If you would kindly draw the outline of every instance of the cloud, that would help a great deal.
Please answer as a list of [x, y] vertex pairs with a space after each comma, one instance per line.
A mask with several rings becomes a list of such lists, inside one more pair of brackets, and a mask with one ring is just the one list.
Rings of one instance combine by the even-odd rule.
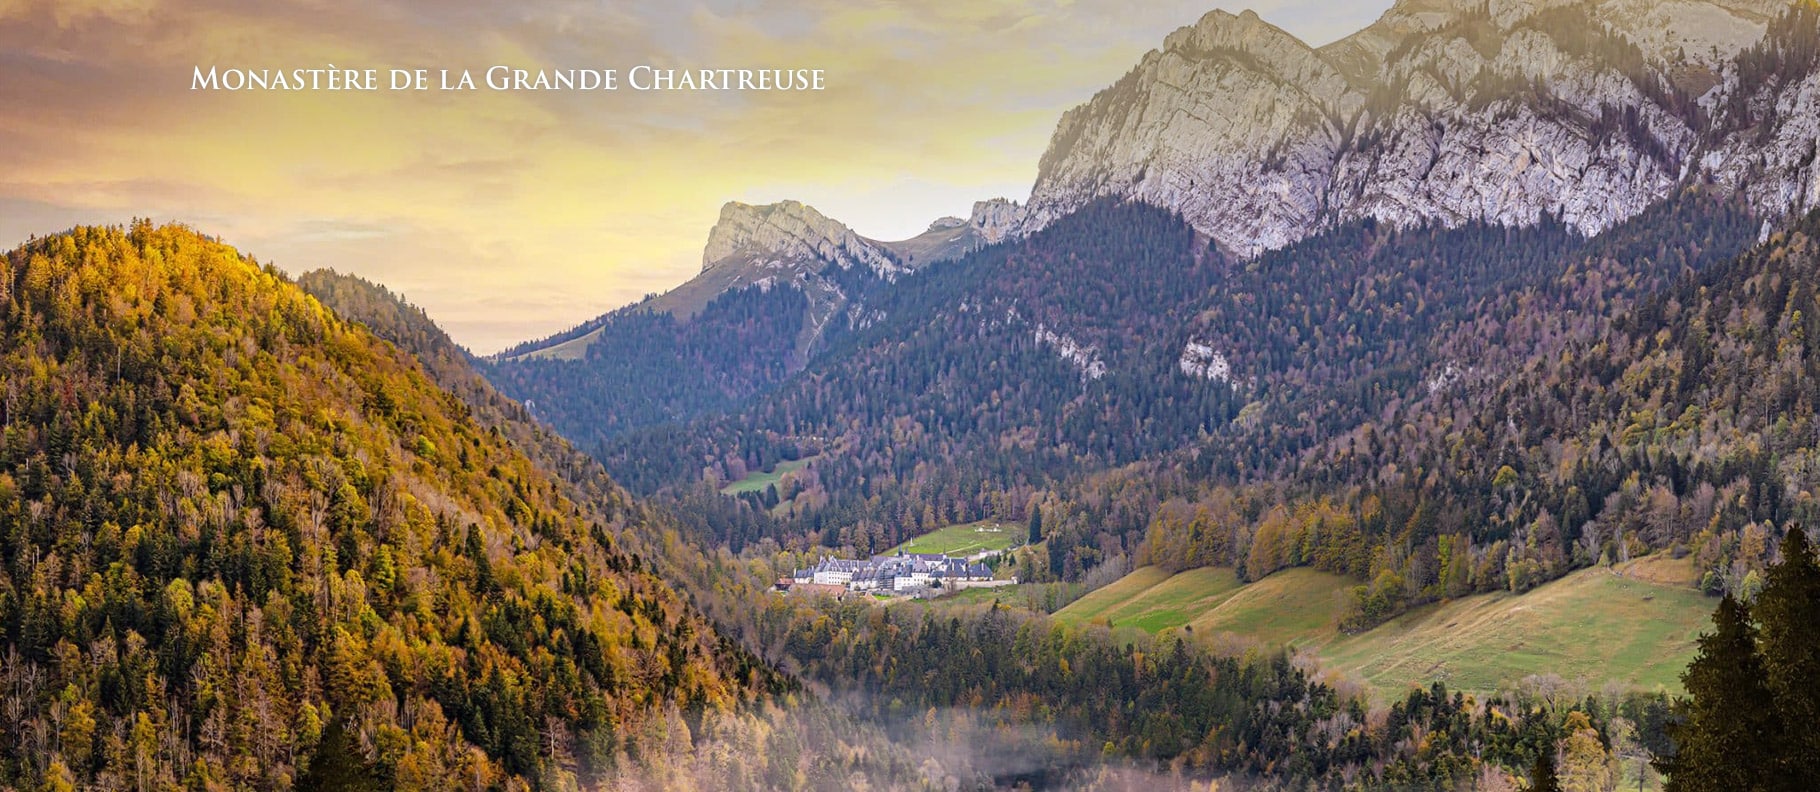
[[[283, 4], [196, 0], [0, 0], [0, 128], [0, 207], [0, 244], [101, 216], [177, 219], [225, 236], [292, 272], [331, 266], [379, 280], [419, 302], [459, 340], [483, 352], [556, 330], [691, 277], [708, 230], [725, 200], [803, 199], [870, 236], [911, 236], [938, 215], [964, 213], [974, 199], [1026, 193], [1057, 116], [1121, 75], [1168, 32], [1210, 10], [1201, 0], [1162, 0], [1138, 5], [1102, 0], [732, 0], [516, 3], [330, 0]], [[194, 66], [482, 69], [488, 66], [625, 68], [642, 63], [680, 67], [824, 68], [829, 88], [820, 94], [592, 93], [262, 94], [191, 92], [188, 85]], [[1314, 41], [1359, 27], [1387, 3], [1348, 4], [1342, 12], [1309, 3], [1262, 0], [1256, 10]]]

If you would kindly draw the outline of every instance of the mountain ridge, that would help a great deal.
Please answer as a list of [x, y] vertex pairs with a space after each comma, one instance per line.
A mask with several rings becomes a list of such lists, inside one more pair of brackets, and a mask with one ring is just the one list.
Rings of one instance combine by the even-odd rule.
[[[1470, 221], [1529, 226], [1552, 213], [1588, 235], [1610, 227], [1689, 183], [1713, 182], [1742, 193], [1768, 218], [1790, 217], [1820, 203], [1820, 173], [1812, 165], [1813, 117], [1801, 111], [1820, 89], [1813, 65], [1813, 5], [1753, 1], [1640, 4], [1616, 0], [1594, 3], [1404, 1], [1361, 32], [1316, 50], [1256, 16], [1215, 11], [1174, 33], [1119, 82], [1064, 115], [1039, 168], [1024, 233], [1041, 227], [1096, 196], [1140, 200], [1174, 208], [1236, 255], [1250, 257], [1343, 222], [1367, 218], [1403, 227], [1435, 222], [1451, 226]], [[1702, 18], [1698, 42], [1661, 33], [1660, 20]], [[1756, 82], [1746, 71], [1765, 57], [1777, 59], [1774, 81]]]

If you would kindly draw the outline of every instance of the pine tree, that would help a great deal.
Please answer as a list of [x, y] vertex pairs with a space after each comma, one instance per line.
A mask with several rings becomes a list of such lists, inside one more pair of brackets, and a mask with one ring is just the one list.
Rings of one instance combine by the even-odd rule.
[[1554, 753], [1554, 747], [1551, 743], [1540, 750], [1531, 770], [1528, 792], [1561, 792]]
[[1782, 562], [1767, 569], [1764, 586], [1752, 610], [1760, 630], [1760, 646], [1767, 685], [1789, 742], [1779, 748], [1780, 789], [1811, 789], [1820, 782], [1820, 731], [1811, 727], [1820, 721], [1820, 565], [1802, 529], [1790, 530], [1782, 545]]
[[1028, 526], [1028, 543], [1033, 545], [1041, 542], [1043, 526], [1041, 506], [1034, 506], [1031, 511]]
[[347, 733], [342, 723], [338, 719], [329, 726], [315, 752], [304, 775], [298, 780], [297, 788], [341, 792], [376, 792], [382, 785], [361, 755], [355, 737]]
[[1678, 702], [1686, 720], [1668, 728], [1677, 750], [1673, 757], [1658, 757], [1654, 766], [1668, 776], [1663, 792], [1765, 792], [1773, 788], [1782, 730], [1771, 693], [1764, 680], [1764, 661], [1757, 648], [1757, 634], [1746, 607], [1728, 595], [1723, 598], [1714, 615], [1715, 631], [1699, 638], [1699, 652], [1681, 679], [1690, 697]]

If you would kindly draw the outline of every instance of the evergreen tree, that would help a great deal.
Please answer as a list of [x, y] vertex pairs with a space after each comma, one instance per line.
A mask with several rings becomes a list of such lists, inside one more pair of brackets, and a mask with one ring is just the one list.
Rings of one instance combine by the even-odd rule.
[[1552, 743], [1540, 750], [1531, 770], [1528, 792], [1561, 792]]
[[1820, 565], [1802, 529], [1790, 530], [1782, 545], [1782, 562], [1767, 569], [1763, 590], [1753, 609], [1760, 631], [1760, 646], [1767, 685], [1789, 742], [1778, 751], [1783, 762], [1779, 768], [1782, 789], [1810, 789], [1820, 782], [1820, 731], [1811, 727], [1820, 721]]
[[1698, 654], [1681, 678], [1690, 697], [1680, 702], [1685, 720], [1668, 728], [1677, 750], [1673, 757], [1658, 757], [1654, 766], [1669, 777], [1664, 792], [1752, 792], [1772, 789], [1783, 731], [1765, 677], [1764, 660], [1757, 647], [1757, 634], [1746, 607], [1728, 595], [1723, 598], [1714, 615], [1715, 631], [1700, 637]]
[[347, 733], [343, 724], [337, 718], [326, 728], [321, 742], [317, 747], [307, 770], [297, 783], [297, 788], [327, 792], [378, 792], [383, 786], [362, 757], [355, 738]]
[[1028, 524], [1028, 540], [1029, 544], [1036, 544], [1042, 542], [1042, 514], [1040, 505], [1032, 508]]

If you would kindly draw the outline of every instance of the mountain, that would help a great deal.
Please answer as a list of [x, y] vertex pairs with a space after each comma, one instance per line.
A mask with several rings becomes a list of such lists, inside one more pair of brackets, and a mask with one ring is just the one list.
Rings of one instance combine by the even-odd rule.
[[[1081, 488], [1083, 478], [1141, 463], [1179, 471], [1141, 489], [1180, 487], [1179, 474], [1196, 481], [1270, 481], [1292, 474], [1303, 453], [1461, 376], [1496, 377], [1471, 365], [1473, 348], [1451, 343], [1461, 328], [1551, 314], [1577, 305], [1576, 273], [1593, 270], [1608, 285], [1591, 311], [1668, 286], [1681, 272], [1701, 270], [1740, 251], [1756, 235], [1756, 222], [1736, 204], [1691, 192], [1591, 241], [1558, 223], [1517, 230], [1484, 225], [1400, 231], [1363, 222], [1332, 230], [1252, 261], [1228, 257], [1170, 212], [1140, 204], [1094, 203], [1033, 235], [904, 278], [874, 301], [882, 320], [847, 334], [806, 371], [726, 417], [629, 433], [602, 448], [609, 470], [636, 491], [687, 490], [696, 480], [725, 481], [781, 458], [817, 455], [809, 475], [798, 473], [802, 498], [755, 522], [728, 523], [723, 538], [737, 545], [767, 535], [805, 533], [830, 545], [879, 550], [941, 525], [981, 519], [1024, 520], [1031, 496], [1047, 488]], [[1072, 504], [1073, 523], [1108, 556], [1133, 553], [1155, 506], [1147, 494], [1134, 503]], [[1058, 543], [1050, 546], [1058, 576], [1068, 565]]]
[[695, 279], [637, 308], [668, 313], [686, 321], [696, 316], [709, 301], [726, 293], [749, 288], [793, 288], [807, 299], [805, 323], [794, 345], [782, 352], [797, 368], [835, 313], [845, 307], [849, 298], [838, 277], [846, 273], [888, 282], [909, 268], [882, 245], [859, 236], [849, 228], [800, 203], [787, 201], [763, 207], [732, 202], [723, 207], [718, 223], [711, 229], [703, 254], [703, 269]]
[[589, 450], [625, 432], [727, 412], [774, 388], [831, 345], [834, 336], [879, 320], [869, 302], [901, 277], [1007, 238], [1023, 220], [1020, 205], [1000, 199], [976, 203], [970, 218], [937, 219], [923, 235], [897, 242], [872, 241], [805, 205], [789, 201], [766, 206], [727, 203], [705, 246], [703, 272], [674, 290], [601, 317], [564, 334], [509, 350], [479, 365], [504, 393], [526, 404], [536, 416]]
[[1401, 0], [1371, 27], [1324, 47], [1314, 48], [1251, 14], [1213, 13], [1171, 35], [1116, 84], [1064, 115], [1042, 160], [1023, 232], [1041, 228], [1099, 197], [1139, 200], [1174, 209], [1227, 250], [1246, 258], [1366, 217], [1399, 228], [1476, 222], [1527, 227], [1553, 216], [1588, 236], [1614, 227], [1686, 186], [1713, 183], [1738, 192], [1765, 219], [1786, 217], [1820, 205], [1820, 173], [1812, 155], [1820, 123], [1811, 111], [1820, 90], [1813, 5], [1760, 0], [1556, 2], [1549, 0]]
[[[1026, 520], [1034, 503], [1047, 503], [1041, 576], [1077, 581], [1106, 559], [1144, 555], [1161, 502], [1234, 500], [1234, 526], [1255, 526], [1273, 508], [1357, 526], [1359, 539], [1321, 559], [1249, 532], [1197, 551], [1250, 575], [1311, 563], [1405, 593], [1360, 611], [1361, 624], [1440, 591], [1430, 576], [1448, 561], [1503, 552], [1471, 585], [1525, 587], [1613, 553], [1667, 547], [1685, 535], [1646, 532], [1633, 549], [1597, 518], [1634, 519], [1630, 501], [1595, 503], [1623, 485], [1589, 469], [1562, 475], [1512, 505], [1510, 490], [1487, 490], [1515, 453], [1460, 460], [1461, 442], [1489, 442], [1528, 411], [1480, 414], [1480, 433], [1457, 433], [1473, 404], [1450, 399], [1517, 375], [1559, 348], [1524, 345], [1592, 333], [1648, 298], [1730, 259], [1805, 208], [1814, 175], [1807, 92], [1820, 51], [1820, 11], [1808, 4], [1459, 4], [1404, 2], [1360, 34], [1315, 50], [1250, 15], [1207, 15], [1059, 125], [1028, 207], [1002, 206], [998, 242], [960, 258], [870, 278], [861, 311], [846, 310], [819, 330], [820, 350], [781, 376], [700, 410], [671, 410], [672, 421], [621, 421], [640, 401], [608, 402], [528, 367], [500, 380], [530, 396], [634, 491], [684, 500], [784, 459], [805, 459], [778, 501], [715, 517], [707, 532], [735, 547], [769, 538], [877, 551], [947, 523]], [[1583, 394], [1546, 414], [1602, 415], [1603, 404]], [[1432, 454], [1386, 468], [1391, 449]], [[1524, 381], [1529, 394], [1563, 390], [1558, 382]], [[1560, 531], [1533, 530], [1545, 512]], [[1415, 439], [1387, 445], [1391, 428]]]
[[497, 429], [481, 425], [460, 398], [439, 388], [412, 356], [333, 314], [277, 273], [194, 231], [138, 222], [129, 229], [86, 227], [39, 239], [0, 258], [0, 379], [6, 390], [0, 432], [0, 619], [4, 642], [4, 739], [34, 746], [33, 761], [0, 763], [0, 783], [25, 787], [156, 785], [340, 788], [552, 787], [630, 767], [637, 757], [667, 751], [665, 734], [764, 694], [755, 660], [722, 636], [623, 540], [647, 530], [623, 499], [578, 504], [574, 490], [542, 470]]
[[810, 296], [814, 328], [826, 322], [824, 312], [817, 310], [825, 296], [830, 310], [845, 297], [836, 284], [822, 277], [832, 270], [860, 271], [886, 282], [932, 263], [954, 259], [974, 248], [999, 241], [1022, 223], [1021, 206], [1003, 199], [977, 202], [969, 218], [944, 218], [934, 221], [924, 234], [897, 242], [870, 240], [800, 202], [788, 201], [762, 206], [728, 202], [710, 233], [704, 250], [702, 273], [694, 280], [649, 302], [646, 307], [688, 318], [709, 299], [729, 291], [757, 286], [792, 285]]
[[[1242, 260], [1367, 222], [1393, 229], [1563, 226], [1576, 235], [1597, 237], [1692, 189], [1719, 201], [1737, 195], [1764, 232], [1820, 203], [1820, 172], [1814, 154], [1820, 123], [1807, 109], [1820, 99], [1820, 12], [1812, 5], [1758, 0], [1678, 0], [1668, 3], [1404, 0], [1365, 30], [1322, 48], [1311, 47], [1251, 14], [1213, 13], [1173, 34], [1120, 81], [1061, 118], [1026, 206], [998, 199], [976, 205], [970, 217], [938, 219], [927, 233], [898, 243], [871, 240], [799, 203], [727, 204], [707, 243], [702, 273], [673, 291], [498, 357], [492, 378], [562, 432], [591, 450], [625, 433], [741, 409], [840, 345], [840, 337], [884, 321], [883, 300], [905, 277], [980, 247], [1025, 238], [1101, 199], [1133, 200], [1175, 211], [1226, 255]], [[1231, 370], [1228, 354], [1197, 339], [1185, 339], [1175, 361], [1204, 375]], [[535, 363], [547, 359], [577, 361], [576, 367]]]
[[545, 340], [520, 345], [496, 357], [507, 363], [537, 358], [580, 360], [613, 317], [640, 312], [667, 313], [684, 322], [697, 318], [715, 298], [746, 289], [789, 288], [801, 293], [808, 303], [805, 322], [796, 344], [784, 357], [799, 369], [834, 315], [848, 306], [854, 291], [863, 291], [869, 282], [886, 282], [934, 262], [950, 260], [980, 246], [1000, 241], [1022, 224], [1022, 208], [1010, 200], [978, 201], [969, 218], [944, 218], [934, 221], [925, 233], [899, 242], [883, 242], [866, 238], [796, 200], [760, 206], [727, 202], [704, 247], [702, 271], [694, 278], [672, 290]]

